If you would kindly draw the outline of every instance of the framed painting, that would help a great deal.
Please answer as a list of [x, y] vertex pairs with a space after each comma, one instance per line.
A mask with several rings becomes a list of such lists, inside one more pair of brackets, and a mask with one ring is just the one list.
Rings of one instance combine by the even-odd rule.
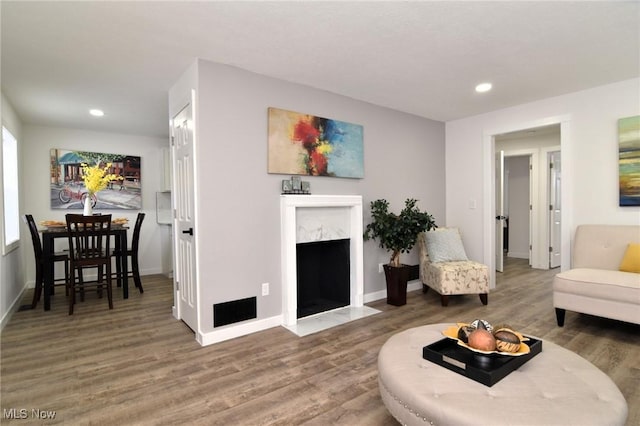
[[364, 178], [363, 140], [363, 126], [321, 117], [274, 108], [268, 108], [268, 173], [296, 175], [327, 176], [350, 178]]
[[83, 194], [87, 192], [84, 184], [82, 163], [91, 166], [108, 167], [108, 173], [119, 176], [119, 179], [109, 183], [106, 188], [96, 193], [96, 203], [93, 210], [110, 209], [129, 209], [138, 210], [142, 208], [141, 185], [141, 158], [137, 156], [58, 149], [54, 148], [50, 152], [50, 204], [52, 209], [83, 209]]
[[619, 206], [640, 206], [640, 116], [634, 116], [620, 119], [618, 123], [619, 155]]

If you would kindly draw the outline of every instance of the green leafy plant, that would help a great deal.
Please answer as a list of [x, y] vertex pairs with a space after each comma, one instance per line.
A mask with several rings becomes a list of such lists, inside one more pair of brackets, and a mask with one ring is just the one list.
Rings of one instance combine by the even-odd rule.
[[364, 240], [378, 240], [379, 246], [391, 252], [391, 257], [389, 265], [396, 267], [401, 266], [400, 261], [400, 253], [405, 252], [409, 252], [415, 244], [417, 237], [420, 232], [427, 231], [437, 228], [434, 218], [428, 212], [423, 212], [416, 206], [417, 200], [409, 198], [405, 202], [405, 206], [401, 212], [397, 215], [389, 211], [389, 203], [384, 199], [379, 199], [371, 202], [370, 206], [371, 208], [372, 222], [366, 226], [364, 234]]

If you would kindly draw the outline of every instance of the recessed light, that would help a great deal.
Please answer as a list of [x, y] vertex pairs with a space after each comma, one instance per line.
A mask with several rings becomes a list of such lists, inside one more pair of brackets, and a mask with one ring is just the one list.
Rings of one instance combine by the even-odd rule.
[[481, 93], [487, 92], [492, 89], [492, 84], [490, 83], [480, 83], [482, 84], [478, 84], [475, 88], [476, 92]]
[[89, 112], [92, 116], [100, 117], [104, 116], [104, 112], [102, 110], [98, 109], [90, 109]]

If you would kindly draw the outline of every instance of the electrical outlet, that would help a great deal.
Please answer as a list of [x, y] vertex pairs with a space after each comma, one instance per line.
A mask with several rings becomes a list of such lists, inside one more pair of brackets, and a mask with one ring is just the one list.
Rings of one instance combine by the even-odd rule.
[[383, 269], [384, 264], [383, 263], [379, 263], [378, 266], [378, 271], [379, 273], [383, 273], [384, 271], [384, 267]]
[[262, 296], [266, 296], [269, 295], [269, 283], [262, 283]]

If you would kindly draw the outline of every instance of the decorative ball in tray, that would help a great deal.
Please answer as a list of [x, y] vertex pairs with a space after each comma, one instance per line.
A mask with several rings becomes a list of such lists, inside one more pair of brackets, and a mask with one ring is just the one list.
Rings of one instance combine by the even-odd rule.
[[518, 356], [527, 354], [531, 351], [529, 347], [525, 342], [530, 340], [507, 325], [492, 326], [487, 320], [477, 319], [469, 323], [459, 323], [446, 329], [442, 332], [444, 336], [456, 340], [459, 345], [479, 354], [494, 354], [510, 356]]

